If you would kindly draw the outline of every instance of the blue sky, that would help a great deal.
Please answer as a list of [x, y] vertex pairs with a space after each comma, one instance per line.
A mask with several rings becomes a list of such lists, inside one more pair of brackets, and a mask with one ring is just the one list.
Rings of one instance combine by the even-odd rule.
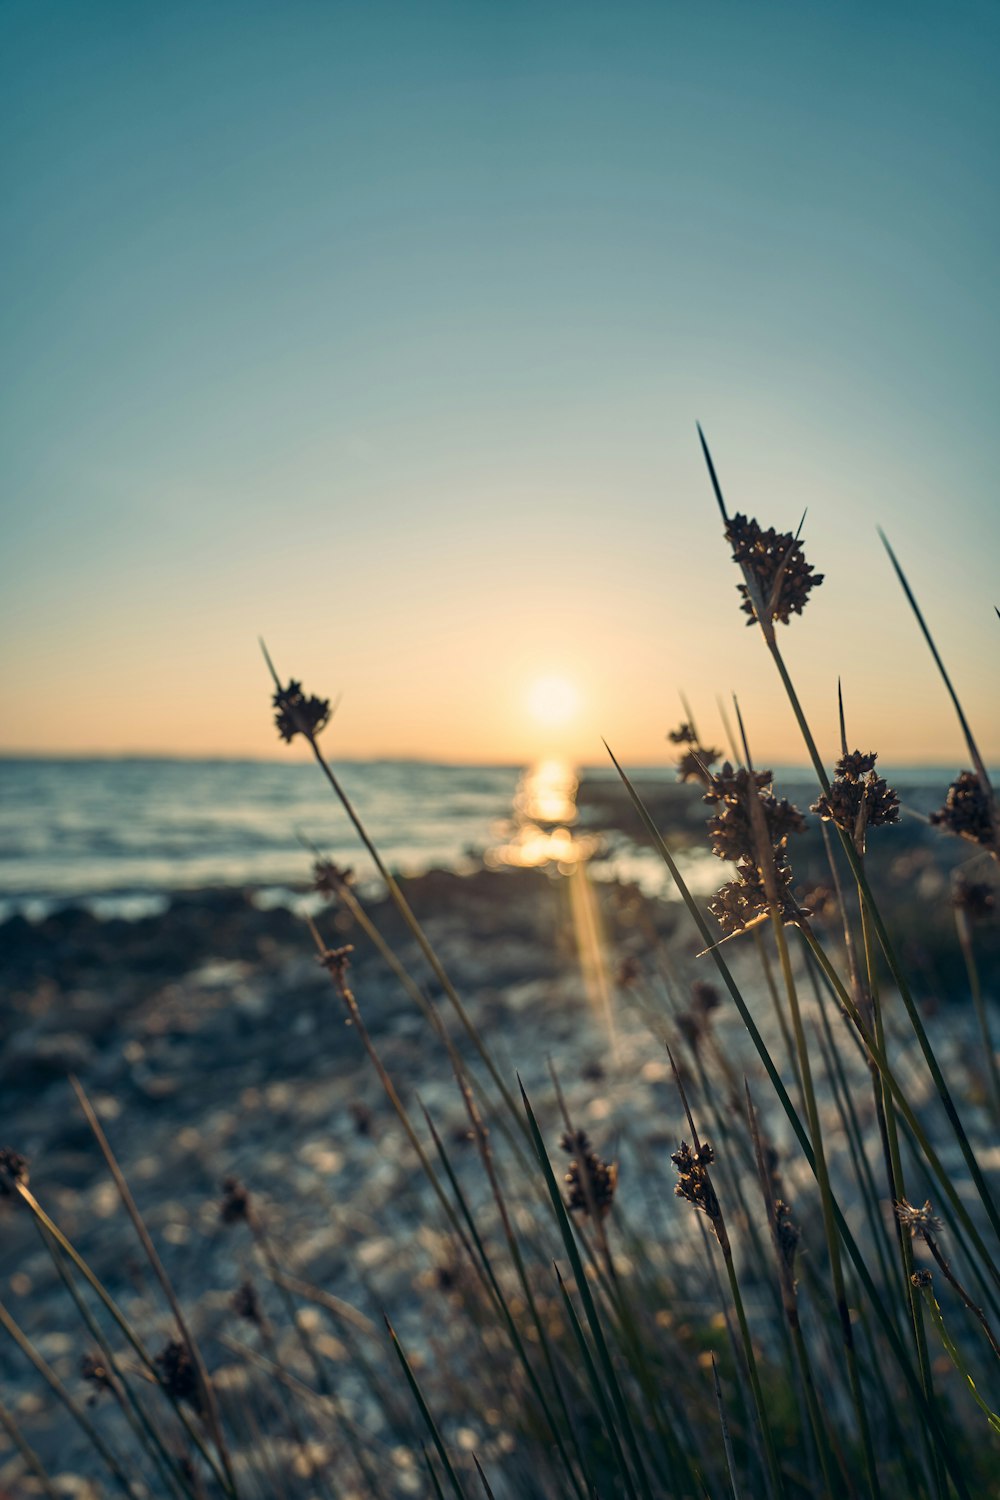
[[[948, 709], [874, 535], [876, 521], [895, 539], [987, 745], [1000, 755], [1000, 711], [995, 702], [997, 509], [997, 9], [985, 6], [318, 4], [8, 4], [0, 15], [3, 114], [3, 626], [7, 748], [270, 753], [273, 745], [255, 636], [265, 634], [281, 667], [345, 701], [336, 730], [345, 752], [511, 759], [554, 748], [596, 760], [602, 733], [634, 759], [657, 759], [683, 686], [710, 722], [715, 695], [737, 688], [765, 756], [798, 759], [794, 735], [759, 642], [743, 629], [693, 430], [704, 422], [732, 506], [792, 529], [807, 505], [806, 551], [828, 580], [786, 639], [795, 669], [828, 738], [839, 672], [862, 739], [897, 759], [962, 759]], [[538, 676], [569, 679], [583, 707], [556, 735], [523, 709]]]

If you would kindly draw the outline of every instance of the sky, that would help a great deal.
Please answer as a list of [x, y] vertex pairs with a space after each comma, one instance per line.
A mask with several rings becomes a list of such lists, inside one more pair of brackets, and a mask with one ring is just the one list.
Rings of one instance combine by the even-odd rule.
[[326, 743], [333, 757], [397, 756], [507, 763], [555, 753], [599, 763], [602, 735], [626, 762], [661, 762], [685, 692], [704, 737], [721, 744], [716, 702], [737, 692], [757, 761], [804, 760], [791, 715], [757, 631], [746, 629], [695, 431], [703, 423], [730, 508], [803, 535], [807, 556], [827, 579], [780, 640], [825, 754], [836, 754], [836, 680], [843, 678], [850, 740], [892, 762], [966, 763], [958, 726], [875, 532], [884, 526], [909, 574], [988, 758], [1000, 762], [998, 314], [998, 9], [992, 5], [576, 3], [134, 3], [7, 0], [0, 9], [0, 272], [0, 506], [0, 752], [278, 755], [259, 636], [282, 673], [341, 703]]

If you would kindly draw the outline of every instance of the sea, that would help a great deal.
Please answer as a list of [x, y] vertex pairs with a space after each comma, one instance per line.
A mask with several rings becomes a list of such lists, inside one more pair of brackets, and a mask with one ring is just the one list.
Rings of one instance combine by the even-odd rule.
[[[235, 885], [253, 888], [260, 904], [291, 904], [308, 884], [315, 852], [352, 867], [363, 884], [375, 873], [344, 813], [315, 764], [257, 760], [0, 758], [0, 922], [17, 912], [35, 921], [62, 905], [83, 905], [100, 916], [138, 917], [164, 909], [172, 891]], [[491, 864], [566, 863], [589, 854], [586, 841], [573, 834], [577, 772], [561, 763], [545, 762], [533, 767], [439, 765], [420, 762], [370, 761], [338, 763], [337, 774], [390, 870], [412, 876], [433, 868], [469, 871], [485, 858]], [[615, 863], [600, 866], [604, 879], [620, 874], [649, 888], [663, 887], [662, 866], [645, 851], [621, 850]], [[900, 791], [934, 782], [944, 789], [948, 773], [898, 772]], [[783, 784], [810, 784], [810, 777], [801, 769], [784, 772]], [[717, 884], [718, 864], [708, 857], [706, 890]], [[635, 774], [674, 779], [670, 766]], [[589, 776], [613, 775], [602, 769], [579, 773]]]

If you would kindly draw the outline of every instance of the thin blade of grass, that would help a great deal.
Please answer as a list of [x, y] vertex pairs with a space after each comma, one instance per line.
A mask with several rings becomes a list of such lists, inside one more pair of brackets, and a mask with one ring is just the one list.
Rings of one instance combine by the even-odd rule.
[[[907, 1384], [925, 1419], [933, 1425], [940, 1442], [946, 1444], [937, 1413], [927, 1402], [917, 1374], [892, 1322], [838, 1201], [834, 1197], [833, 1208], [839, 1232]], [[784, 1112], [814, 1175], [816, 1168], [811, 1142], [732, 974], [715, 946], [710, 951], [721, 978], [738, 1009]], [[666, 865], [702, 937], [711, 945], [712, 934], [647, 808], [605, 740], [605, 747], [656, 849]], [[960, 1495], [968, 1497], [968, 1489], [953, 1453], [947, 1460], [950, 1473]]]
[[964, 1379], [975, 1401], [984, 1413], [991, 1428], [1000, 1436], [1000, 1417], [992, 1410], [979, 1393], [974, 1380], [960, 1351], [948, 1332], [939, 1306], [933, 1294], [932, 1287], [928, 1284], [922, 1287], [922, 1294], [929, 1311], [932, 1322], [944, 1346], [956, 1369]]
[[98, 1118], [82, 1086], [74, 1075], [70, 1075], [70, 1082], [86, 1120], [103, 1155], [119, 1195], [149, 1263], [169, 1305], [196, 1370], [204, 1401], [210, 1430], [225, 1474], [226, 1488], [235, 1499], [238, 1492], [214, 1390], [199, 1347], [194, 1339], [178, 1299]]
[[433, 1464], [431, 1457], [427, 1450], [425, 1445], [421, 1444], [421, 1453], [437, 1500], [445, 1500], [444, 1494], [435, 1470]]
[[548, 1189], [553, 1209], [564, 1243], [612, 1401], [635, 1467], [640, 1488], [648, 1500], [652, 1500], [652, 1493], [626, 1400], [611, 1358], [601, 1322], [586, 1276], [573, 1229], [555, 1179], [536, 1118], [522, 1082], [517, 1078], [534, 1149]]
[[983, 760], [958, 696], [924, 617], [902, 568], [884, 532], [878, 527], [878, 533], [909, 604], [931, 653], [956, 712], [974, 766], [985, 791], [992, 792]]
[[428, 1407], [406, 1355], [389, 1319], [385, 1317], [386, 1328], [412, 1394], [437, 1451], [441, 1462], [457, 1500], [466, 1500], [465, 1494], [451, 1461], [436, 1423]]
[[116, 1383], [112, 1388], [125, 1417], [138, 1440], [148, 1453], [167, 1488], [182, 1496], [191, 1496], [194, 1491], [177, 1466], [176, 1460], [163, 1443], [161, 1435], [150, 1420], [144, 1406], [134, 1392], [101, 1328], [72, 1278], [64, 1256], [57, 1244], [36, 1221], [38, 1232], [63, 1284], [74, 1303], [86, 1328], [100, 1351], [106, 1367]]
[[711, 1358], [714, 1388], [726, 1463], [733, 1500], [740, 1500], [740, 1494], [736, 1476], [735, 1462], [727, 1418], [725, 1414], [716, 1358], [713, 1351]]
[[488, 1481], [477, 1454], [473, 1454], [473, 1459], [485, 1494], [488, 1500], [495, 1500], [494, 1493]]
[[636, 1500], [636, 1493], [630, 1470], [623, 1451], [614, 1416], [608, 1403], [607, 1395], [581, 1324], [557, 1265], [553, 1263], [565, 1312], [582, 1358], [585, 1372], [591, 1388], [628, 1495]]
[[696, 423], [697, 429], [702, 450], [721, 515], [724, 522], [728, 524], [728, 517], [725, 504], [710, 451], [700, 423]]
[[26, 1466], [30, 1470], [49, 1500], [61, 1500], [44, 1469], [37, 1454], [24, 1437], [17, 1423], [4, 1404], [0, 1401], [0, 1423], [10, 1440], [18, 1450]]
[[[466, 1199], [439, 1134], [425, 1107], [423, 1112], [438, 1153], [480, 1259], [487, 1284], [506, 1327], [513, 1347], [538, 1401], [570, 1481], [580, 1500], [584, 1500], [584, 1491], [575, 1472], [548, 1401], [529, 1358], [507, 1298], [496, 1275]], [[568, 1407], [563, 1394], [544, 1322], [538, 1312], [537, 1303], [519, 1250], [508, 1222], [504, 1224], [509, 1247], [549, 1374], [559, 1401], [585, 1483], [589, 1483], [583, 1454], [577, 1443]]]
[[139, 1493], [120, 1462], [108, 1447], [101, 1435], [59, 1378], [13, 1318], [4, 1304], [0, 1301], [0, 1325], [33, 1366], [85, 1435], [107, 1468], [111, 1477], [128, 1500], [139, 1500]]
[[[1000, 1214], [967, 1135], [952, 1094], [931, 1044], [914, 998], [875, 898], [862, 861], [849, 834], [838, 826], [837, 831], [861, 898], [866, 905], [877, 937], [945, 1112], [980, 1198], [996, 1233], [1000, 1236]], [[768, 640], [768, 648], [780, 676], [823, 791], [829, 795], [830, 781], [781, 653], [774, 641]]]
[[19, 1181], [15, 1190], [35, 1219], [65, 1254], [97, 1296], [119, 1328], [154, 1383], [169, 1399], [178, 1418], [190, 1439], [208, 1465], [221, 1488], [225, 1490], [226, 1482], [216, 1460], [195, 1428], [182, 1403], [174, 1398], [161, 1379], [154, 1360], [118, 1305], [80, 1253], [55, 1222], [47, 1213], [27, 1186]]

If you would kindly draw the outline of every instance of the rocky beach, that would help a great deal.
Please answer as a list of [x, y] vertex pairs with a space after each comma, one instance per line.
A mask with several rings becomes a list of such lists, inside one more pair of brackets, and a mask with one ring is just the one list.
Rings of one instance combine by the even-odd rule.
[[[311, 1368], [244, 1225], [227, 1226], [219, 1213], [223, 1179], [245, 1183], [291, 1287], [300, 1310], [352, 1429], [367, 1433], [400, 1494], [421, 1493], [421, 1480], [391, 1453], [394, 1440], [363, 1367], [386, 1359], [380, 1316], [386, 1311], [418, 1359], [440, 1371], [467, 1357], [460, 1328], [441, 1323], [441, 1311], [460, 1305], [462, 1274], [438, 1207], [331, 976], [321, 964], [303, 912], [312, 910], [326, 946], [353, 945], [348, 978], [372, 1044], [416, 1121], [427, 1108], [476, 1211], [494, 1228], [492, 1205], [447, 1054], [406, 990], [343, 902], [324, 903], [303, 891], [281, 906], [250, 887], [175, 892], [162, 911], [130, 920], [64, 904], [37, 922], [15, 914], [0, 929], [3, 970], [3, 1143], [27, 1158], [32, 1190], [153, 1348], [170, 1340], [174, 1326], [66, 1077], [78, 1076], [105, 1128], [181, 1302], [190, 1313], [227, 1402], [249, 1404], [267, 1428], [267, 1348], [234, 1310], [232, 1298], [249, 1277], [259, 1287], [284, 1365], [305, 1383]], [[669, 1155], [686, 1128], [663, 1042], [684, 1036], [699, 986], [713, 979], [711, 960], [663, 874], [659, 893], [616, 874], [614, 854], [638, 858], [642, 842], [620, 790], [602, 779], [581, 784], [569, 848], [586, 848], [587, 860], [560, 859], [518, 868], [481, 860], [462, 874], [436, 869], [402, 882], [405, 894], [509, 1085], [518, 1074], [536, 1102], [556, 1160], [561, 1126], [548, 1067], [554, 1065], [572, 1121], [620, 1164], [622, 1214], [643, 1214], [646, 1230], [683, 1265], [698, 1247], [669, 1190]], [[79, 1402], [92, 1394], [79, 1369], [90, 1346], [29, 1215], [9, 1202], [3, 1208], [0, 1286], [13, 1315]], [[0, 1348], [4, 1397], [56, 1478], [57, 1494], [85, 1499], [106, 1493], [88, 1440], [6, 1340]], [[949, 953], [945, 918], [907, 924], [907, 941], [922, 962], [924, 1007], [944, 1056], [975, 1077], [975, 1031]], [[940, 912], [950, 856], [964, 855], [915, 817], [899, 829], [877, 872], [901, 910], [922, 890], [928, 912]], [[483, 1078], [473, 1050], [392, 902], [374, 892], [360, 897], [365, 914], [439, 1012], [473, 1074]], [[660, 781], [642, 787], [657, 818], [692, 860], [705, 812], [697, 791]], [[748, 938], [726, 949], [775, 1052], [782, 1046]], [[714, 1035], [737, 1069], [754, 1067], [740, 1021], [723, 1003], [710, 1017]], [[502, 1453], [505, 1434], [466, 1415], [457, 1424], [479, 1451]], [[801, 860], [803, 892], [823, 886], [822, 845], [814, 829]], [[86, 1411], [121, 1443], [122, 1419], [107, 1394]], [[790, 1153], [787, 1183], [809, 1203], [812, 1185]], [[783, 1121], [769, 1109], [766, 1126], [782, 1152], [789, 1146]], [[248, 1450], [263, 1443], [280, 1467], [281, 1444], [248, 1435]], [[21, 1459], [8, 1448], [0, 1475], [20, 1473]]]

